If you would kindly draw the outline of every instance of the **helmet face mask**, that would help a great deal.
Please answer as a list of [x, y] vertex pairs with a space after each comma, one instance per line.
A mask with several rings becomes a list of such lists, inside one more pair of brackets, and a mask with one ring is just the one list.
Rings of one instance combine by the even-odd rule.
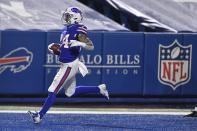
[[62, 15], [62, 19], [61, 19], [64, 25], [65, 24], [71, 24], [71, 16], [72, 18], [71, 14], [64, 12]]
[[66, 9], [66, 10], [62, 15], [62, 16], [61, 20], [64, 25], [67, 25], [76, 23], [80, 23], [81, 22], [83, 17], [82, 18], [82, 14], [81, 10], [75, 7], [70, 7]]

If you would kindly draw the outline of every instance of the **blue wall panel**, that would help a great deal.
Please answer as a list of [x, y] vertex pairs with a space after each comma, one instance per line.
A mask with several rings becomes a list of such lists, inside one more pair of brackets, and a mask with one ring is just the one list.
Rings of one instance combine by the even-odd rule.
[[[170, 97], [190, 97], [197, 96], [197, 72], [195, 67], [197, 66], [197, 60], [195, 59], [197, 47], [196, 40], [197, 42], [197, 34], [192, 34], [148, 33], [110, 32], [90, 32], [89, 35], [95, 46], [95, 51], [83, 51], [82, 54], [81, 59], [87, 66], [90, 72], [84, 79], [81, 75], [77, 75], [77, 85], [97, 85], [101, 83], [106, 83], [108, 87], [111, 96], [115, 95], [131, 97], [136, 96], [156, 96], [161, 97], [165, 96]], [[27, 95], [31, 94], [38, 95], [47, 94], [47, 90], [59, 68], [58, 57], [53, 55], [48, 52], [47, 47], [51, 42], [59, 43], [60, 32], [12, 31], [2, 31], [0, 34], [0, 94], [10, 95], [15, 94]], [[184, 57], [188, 57], [187, 45], [192, 45], [191, 56], [192, 54], [191, 68], [189, 68], [185, 65], [190, 65], [189, 60]], [[185, 81], [178, 83], [180, 76], [190, 75], [190, 79], [185, 76]], [[160, 60], [164, 66], [166, 61], [169, 65], [160, 69]], [[166, 78], [159, 73], [161, 70], [165, 72]], [[174, 82], [179, 84], [173, 84], [173, 78], [176, 78]], [[164, 51], [158, 49], [160, 48], [164, 49]], [[188, 71], [191, 70], [191, 75]], [[170, 81], [165, 82], [166, 79]]]
[[181, 34], [171, 34], [155, 33], [151, 33], [153, 34], [147, 33], [149, 34], [145, 34], [145, 53], [144, 57], [145, 61], [144, 66], [144, 90], [143, 94], [145, 95], [170, 96], [180, 95], [181, 93], [181, 87], [180, 87], [175, 90], [171, 87], [167, 85], [162, 84], [159, 80], [158, 78], [158, 74], [159, 52], [158, 53], [159, 48], [159, 44], [161, 44], [165, 46], [167, 46], [171, 44], [176, 40], [178, 40], [181, 44], [183, 41], [183, 39]]
[[144, 34], [142, 33], [106, 33], [104, 34], [103, 53], [103, 66], [102, 81], [108, 85], [111, 95], [142, 95], [143, 79], [143, 66]]
[[12, 31], [2, 31], [2, 35], [1, 39], [2, 45], [1, 44], [0, 75], [0, 94], [42, 94], [43, 92], [44, 82], [43, 84], [44, 76], [43, 69], [42, 65], [44, 64], [44, 58], [46, 53], [45, 50], [45, 45], [46, 39], [45, 32], [32, 32]]
[[193, 95], [197, 96], [197, 67], [196, 69], [197, 65], [197, 57], [196, 59], [197, 55], [197, 34], [184, 34], [183, 39], [184, 37], [183, 45], [184, 43], [184, 46], [192, 45], [192, 53], [191, 51], [192, 56], [191, 69], [190, 81], [186, 84], [182, 90], [182, 95], [190, 96]]

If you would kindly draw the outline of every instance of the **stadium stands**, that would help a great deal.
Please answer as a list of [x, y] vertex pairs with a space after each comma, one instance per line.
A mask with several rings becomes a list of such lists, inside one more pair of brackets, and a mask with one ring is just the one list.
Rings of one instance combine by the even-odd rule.
[[84, 22], [87, 26], [89, 30], [102, 30], [111, 31], [122, 30], [127, 31], [127, 29], [106, 17], [87, 7], [82, 4], [81, 3], [74, 0], [65, 1], [61, 0], [57, 0], [48, 2], [48, 0], [39, 0], [39, 2], [34, 0], [27, 0], [29, 1], [23, 0], [18, 1], [6, 0], [1, 0], [0, 3], [0, 30], [11, 29], [26, 30], [35, 29], [47, 31], [48, 30], [58, 30], [62, 28], [62, 25], [60, 20], [61, 18], [61, 12], [65, 10], [68, 7], [72, 6], [76, 6], [82, 9], [85, 15]]
[[182, 0], [102, 0], [104, 1], [94, 0], [90, 1], [84, 0], [78, 0], [85, 4], [93, 8], [114, 20], [125, 26], [133, 31], [137, 31], [162, 32], [197, 32], [197, 16], [196, 12], [197, 6], [195, 6], [194, 2], [186, 2]]
[[[0, 13], [0, 30], [9, 29], [27, 30], [31, 29], [46, 30], [58, 30], [62, 28], [60, 19], [61, 13], [66, 7], [73, 6], [79, 6], [85, 13], [84, 24], [85, 22], [90, 30], [121, 31], [126, 31], [129, 29], [133, 31], [160, 32], [197, 32], [197, 2], [194, 0], [148, 0], [120, 0], [90, 0], [92, 1], [84, 0], [77, 0], [79, 1], [72, 0], [68, 1], [58, 0], [54, 1], [40, 0], [39, 2], [32, 0], [25, 1], [25, 0], [18, 1], [6, 0], [1, 0], [0, 5], [1, 12]], [[93, 8], [94, 10], [90, 9]], [[106, 15], [107, 17], [103, 16]]]

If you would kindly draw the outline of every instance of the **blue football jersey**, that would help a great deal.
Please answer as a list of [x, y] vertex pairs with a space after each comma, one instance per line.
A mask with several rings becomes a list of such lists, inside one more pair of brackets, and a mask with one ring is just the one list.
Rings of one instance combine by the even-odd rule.
[[70, 24], [72, 25], [65, 26], [65, 27], [62, 32], [61, 34], [60, 41], [61, 45], [60, 50], [61, 52], [59, 57], [59, 61], [64, 63], [68, 63], [73, 61], [77, 59], [78, 58], [80, 54], [81, 48], [80, 46], [70, 47], [66, 44], [72, 40], [77, 40], [77, 35], [83, 33], [83, 34], [87, 34], [87, 27], [81, 24]]

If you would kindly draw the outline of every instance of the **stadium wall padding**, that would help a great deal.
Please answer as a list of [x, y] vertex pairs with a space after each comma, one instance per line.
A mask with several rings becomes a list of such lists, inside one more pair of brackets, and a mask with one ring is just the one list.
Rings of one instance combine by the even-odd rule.
[[[89, 74], [84, 78], [79, 74], [77, 77], [77, 85], [97, 85], [104, 82], [108, 87], [111, 96], [132, 97], [138, 96], [139, 97], [155, 97], [153, 96], [162, 97], [197, 97], [197, 71], [195, 67], [197, 67], [197, 59], [195, 58], [197, 55], [197, 34], [181, 33], [144, 33], [122, 32], [96, 32], [89, 32], [89, 36], [95, 45], [95, 51], [83, 51], [80, 60], [86, 64], [89, 70]], [[51, 31], [47, 32], [37, 31], [18, 31], [6, 30], [0, 32], [0, 95], [32, 95], [42, 95], [47, 94], [47, 90], [59, 68], [58, 57], [48, 52], [47, 48], [50, 43], [58, 43], [59, 41], [60, 32]]]

